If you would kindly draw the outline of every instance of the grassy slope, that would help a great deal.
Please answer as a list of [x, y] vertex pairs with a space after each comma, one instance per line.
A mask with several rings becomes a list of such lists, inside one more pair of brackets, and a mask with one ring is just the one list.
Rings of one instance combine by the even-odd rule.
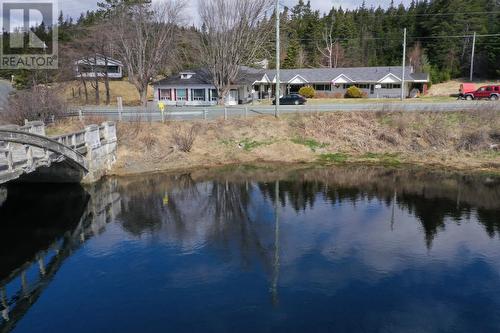
[[[479, 113], [465, 112], [430, 113], [326, 113], [307, 115], [287, 115], [277, 120], [268, 116], [257, 117], [246, 120], [238, 119], [194, 123], [199, 128], [191, 153], [180, 152], [174, 141], [173, 134], [176, 128], [182, 132], [191, 128], [193, 123], [187, 122], [160, 124], [135, 123], [119, 124], [119, 155], [115, 171], [118, 175], [150, 171], [186, 169], [196, 167], [208, 167], [220, 165], [265, 162], [294, 163], [355, 163], [382, 164], [396, 166], [406, 163], [466, 170], [482, 170], [500, 173], [500, 152], [490, 146], [500, 144], [500, 111], [485, 110]], [[59, 125], [58, 131], [67, 131], [83, 126], [77, 122]], [[88, 122], [95, 122], [99, 120], [93, 119]]]
[[[124, 105], [140, 105], [140, 98], [136, 88], [126, 79], [122, 80], [114, 80], [110, 81], [111, 103], [112, 105], [116, 105], [118, 96], [122, 96]], [[84, 91], [79, 81], [71, 81], [63, 84], [63, 94], [69, 103], [75, 105], [83, 105], [85, 102]], [[105, 88], [104, 83], [100, 82], [100, 89], [101, 105], [105, 105]], [[89, 104], [95, 104], [95, 92], [88, 83], [89, 95]], [[72, 98], [72, 89], [74, 89], [76, 94], [78, 94], [78, 87], [81, 87], [81, 97]], [[148, 97], [150, 100], [153, 96], [153, 89], [151, 85], [148, 90]]]

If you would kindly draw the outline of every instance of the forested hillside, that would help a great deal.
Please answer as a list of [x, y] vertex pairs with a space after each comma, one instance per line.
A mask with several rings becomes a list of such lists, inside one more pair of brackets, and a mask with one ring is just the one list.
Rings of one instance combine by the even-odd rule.
[[[317, 11], [312, 10], [310, 3], [299, 0], [298, 4], [292, 8], [285, 8], [281, 15], [282, 37], [282, 64], [284, 68], [331, 66], [335, 67], [350, 66], [399, 65], [402, 59], [403, 27], [408, 29], [408, 60], [418, 69], [432, 70], [434, 82], [468, 74], [472, 48], [472, 35], [475, 31], [478, 35], [476, 42], [476, 75], [481, 77], [498, 78], [500, 74], [500, 2], [493, 0], [434, 0], [414, 1], [408, 6], [391, 4], [389, 8], [369, 8], [364, 5], [355, 10], [344, 10], [340, 8], [332, 8], [328, 14], [323, 16]], [[274, 39], [271, 39], [267, 49], [272, 59], [274, 52]], [[499, 36], [481, 36], [495, 34]]]
[[[419, 70], [430, 72], [433, 83], [469, 75], [473, 40], [472, 35], [476, 32], [475, 78], [500, 79], [500, 0], [433, 0], [413, 1], [407, 6], [392, 3], [388, 8], [370, 8], [363, 4], [353, 11], [334, 7], [327, 15], [313, 10], [309, 1], [299, 0], [293, 8], [284, 7], [281, 13], [281, 64], [283, 68], [367, 66], [400, 66], [402, 61], [403, 29], [407, 27], [407, 63]], [[72, 60], [89, 50], [88, 43], [94, 45], [99, 36], [95, 36], [95, 31], [109, 31], [105, 26], [107, 10], [118, 3], [150, 2], [148, 0], [105, 0], [98, 10], [85, 13], [75, 21], [61, 13], [59, 20], [59, 47], [61, 69], [52, 75], [38, 71], [0, 71], [0, 76], [7, 78], [13, 73], [19, 88], [41, 81], [38, 77], [64, 80], [72, 76]], [[200, 67], [202, 56], [199, 46], [202, 27], [178, 26], [175, 45], [176, 59], [169, 62], [158, 75], [167, 74], [180, 69]], [[271, 67], [275, 65], [275, 32], [268, 28], [268, 43], [261, 46], [260, 59], [268, 59]], [[44, 40], [51, 40], [52, 27], [42, 25], [32, 29]], [[261, 23], [267, 27], [274, 27], [275, 13]], [[8, 34], [3, 32], [4, 45], [7, 45]]]

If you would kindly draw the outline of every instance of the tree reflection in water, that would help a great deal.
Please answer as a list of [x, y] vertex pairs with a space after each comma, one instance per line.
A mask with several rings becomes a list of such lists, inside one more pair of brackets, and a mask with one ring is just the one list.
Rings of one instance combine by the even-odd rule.
[[[184, 306], [203, 320], [203, 315], [217, 313], [223, 318], [241, 318], [249, 305], [261, 316], [279, 314], [309, 316], [309, 324], [331, 319], [341, 327], [350, 323], [343, 309], [344, 304], [361, 306], [361, 311], [373, 314], [372, 322], [382, 328], [379, 318], [389, 317], [388, 322], [396, 323], [399, 315], [411, 315], [396, 308], [400, 303], [412, 313], [423, 314], [440, 310], [444, 301], [471, 312], [462, 296], [462, 285], [468, 285], [471, 293], [482, 296], [497, 280], [498, 263], [497, 242], [488, 238], [500, 238], [500, 180], [492, 177], [372, 167], [306, 169], [238, 168], [231, 170], [113, 179], [88, 189], [64, 189], [53, 196], [42, 191], [16, 199], [14, 189], [0, 206], [0, 217], [3, 224], [0, 235], [4, 261], [0, 261], [0, 278], [7, 276], [6, 283], [0, 283], [0, 332], [9, 332], [44, 292], [52, 297], [57, 291], [44, 289], [66, 259], [84, 247], [85, 266], [69, 261], [68, 269], [60, 275], [70, 281], [77, 280], [84, 269], [96, 273], [89, 263], [99, 263], [106, 274], [94, 276], [103, 284], [87, 284], [87, 293], [67, 295], [78, 312], [92, 307], [101, 292], [92, 288], [110, 283], [105, 305], [113, 310], [128, 292], [137, 301], [148, 295], [154, 299], [143, 308], [142, 319], [161, 318], [165, 313], [156, 313], [157, 305], [170, 306], [170, 300], [185, 300]], [[39, 280], [27, 282], [23, 275], [26, 266], [39, 271]], [[183, 305], [176, 303], [170, 310], [169, 322], [187, 323], [175, 311]], [[210, 304], [190, 302], [191, 291], [196, 297], [221, 298]], [[489, 302], [497, 296], [493, 295], [490, 299], [483, 299], [481, 309], [492, 319]], [[22, 209], [26, 200], [35, 201], [34, 207], [45, 215]], [[38, 314], [33, 311], [20, 322], [33, 323]], [[374, 301], [381, 293], [397, 305]], [[22, 286], [19, 294], [5, 287], [13, 282]], [[302, 296], [310, 298], [307, 309], [294, 306], [303, 302]], [[447, 295], [434, 295], [433, 288], [447, 291]], [[437, 322], [446, 321], [446, 316], [437, 315]], [[108, 244], [109, 239], [123, 246], [117, 247]], [[232, 311], [234, 307], [242, 306], [237, 315]], [[147, 280], [149, 287], [136, 287]], [[157, 264], [152, 271], [146, 265], [150, 263]], [[17, 257], [8, 255], [13, 247]], [[252, 298], [234, 301], [231, 297]], [[359, 319], [354, 310], [350, 318]], [[422, 294], [414, 297], [413, 289]], [[84, 243], [95, 236], [95, 242]], [[131, 269], [120, 264], [131, 263]], [[164, 260], [170, 264], [160, 268]]]
[[392, 211], [388, 219], [391, 228], [397, 227], [396, 208], [415, 217], [422, 226], [426, 246], [430, 249], [435, 238], [450, 223], [460, 223], [474, 215], [485, 228], [490, 237], [500, 236], [500, 199], [499, 180], [478, 176], [469, 176], [423, 171], [360, 167], [352, 168], [271, 171], [259, 170], [243, 171], [239, 168], [221, 173], [194, 173], [175, 176], [167, 175], [158, 175], [144, 179], [125, 180], [121, 182], [124, 207], [121, 219], [126, 230], [135, 235], [146, 233], [161, 233], [173, 242], [187, 248], [194, 248], [207, 244], [224, 249], [224, 255], [229, 257], [238, 255], [242, 266], [251, 266], [257, 258], [269, 276], [273, 300], [277, 303], [277, 290], [281, 252], [278, 209], [288, 207], [299, 213], [313, 209], [318, 200], [326, 200], [332, 205], [346, 205], [354, 207], [363, 200], [370, 201], [378, 200]]

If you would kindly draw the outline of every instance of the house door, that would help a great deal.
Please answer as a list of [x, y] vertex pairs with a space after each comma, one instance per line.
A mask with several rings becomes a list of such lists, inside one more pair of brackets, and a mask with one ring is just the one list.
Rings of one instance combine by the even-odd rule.
[[230, 105], [237, 105], [238, 103], [238, 90], [234, 89], [232, 90], [230, 90], [227, 99], [227, 104]]

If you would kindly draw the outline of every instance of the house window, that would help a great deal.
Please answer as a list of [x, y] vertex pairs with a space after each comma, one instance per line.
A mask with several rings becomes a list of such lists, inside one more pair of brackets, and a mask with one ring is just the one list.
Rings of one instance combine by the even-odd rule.
[[381, 87], [383, 89], [399, 89], [401, 88], [401, 84], [382, 84]]
[[186, 101], [187, 99], [187, 93], [186, 89], [176, 89], [176, 100], [179, 101]]
[[117, 66], [108, 66], [108, 72], [111, 73], [119, 73], [119, 67]]
[[205, 101], [205, 89], [192, 89], [191, 93], [191, 97], [192, 101]]
[[211, 101], [217, 101], [218, 99], [218, 94], [217, 89], [211, 89]]
[[318, 91], [330, 91], [331, 89], [331, 85], [329, 84], [315, 84], [314, 87], [315, 90]]
[[352, 86], [354, 85], [352, 84], [343, 84], [343, 89], [347, 89], [351, 87]]
[[171, 100], [171, 89], [159, 89], [159, 99], [162, 100]]
[[356, 86], [360, 89], [369, 89], [369, 84], [357, 84]]

